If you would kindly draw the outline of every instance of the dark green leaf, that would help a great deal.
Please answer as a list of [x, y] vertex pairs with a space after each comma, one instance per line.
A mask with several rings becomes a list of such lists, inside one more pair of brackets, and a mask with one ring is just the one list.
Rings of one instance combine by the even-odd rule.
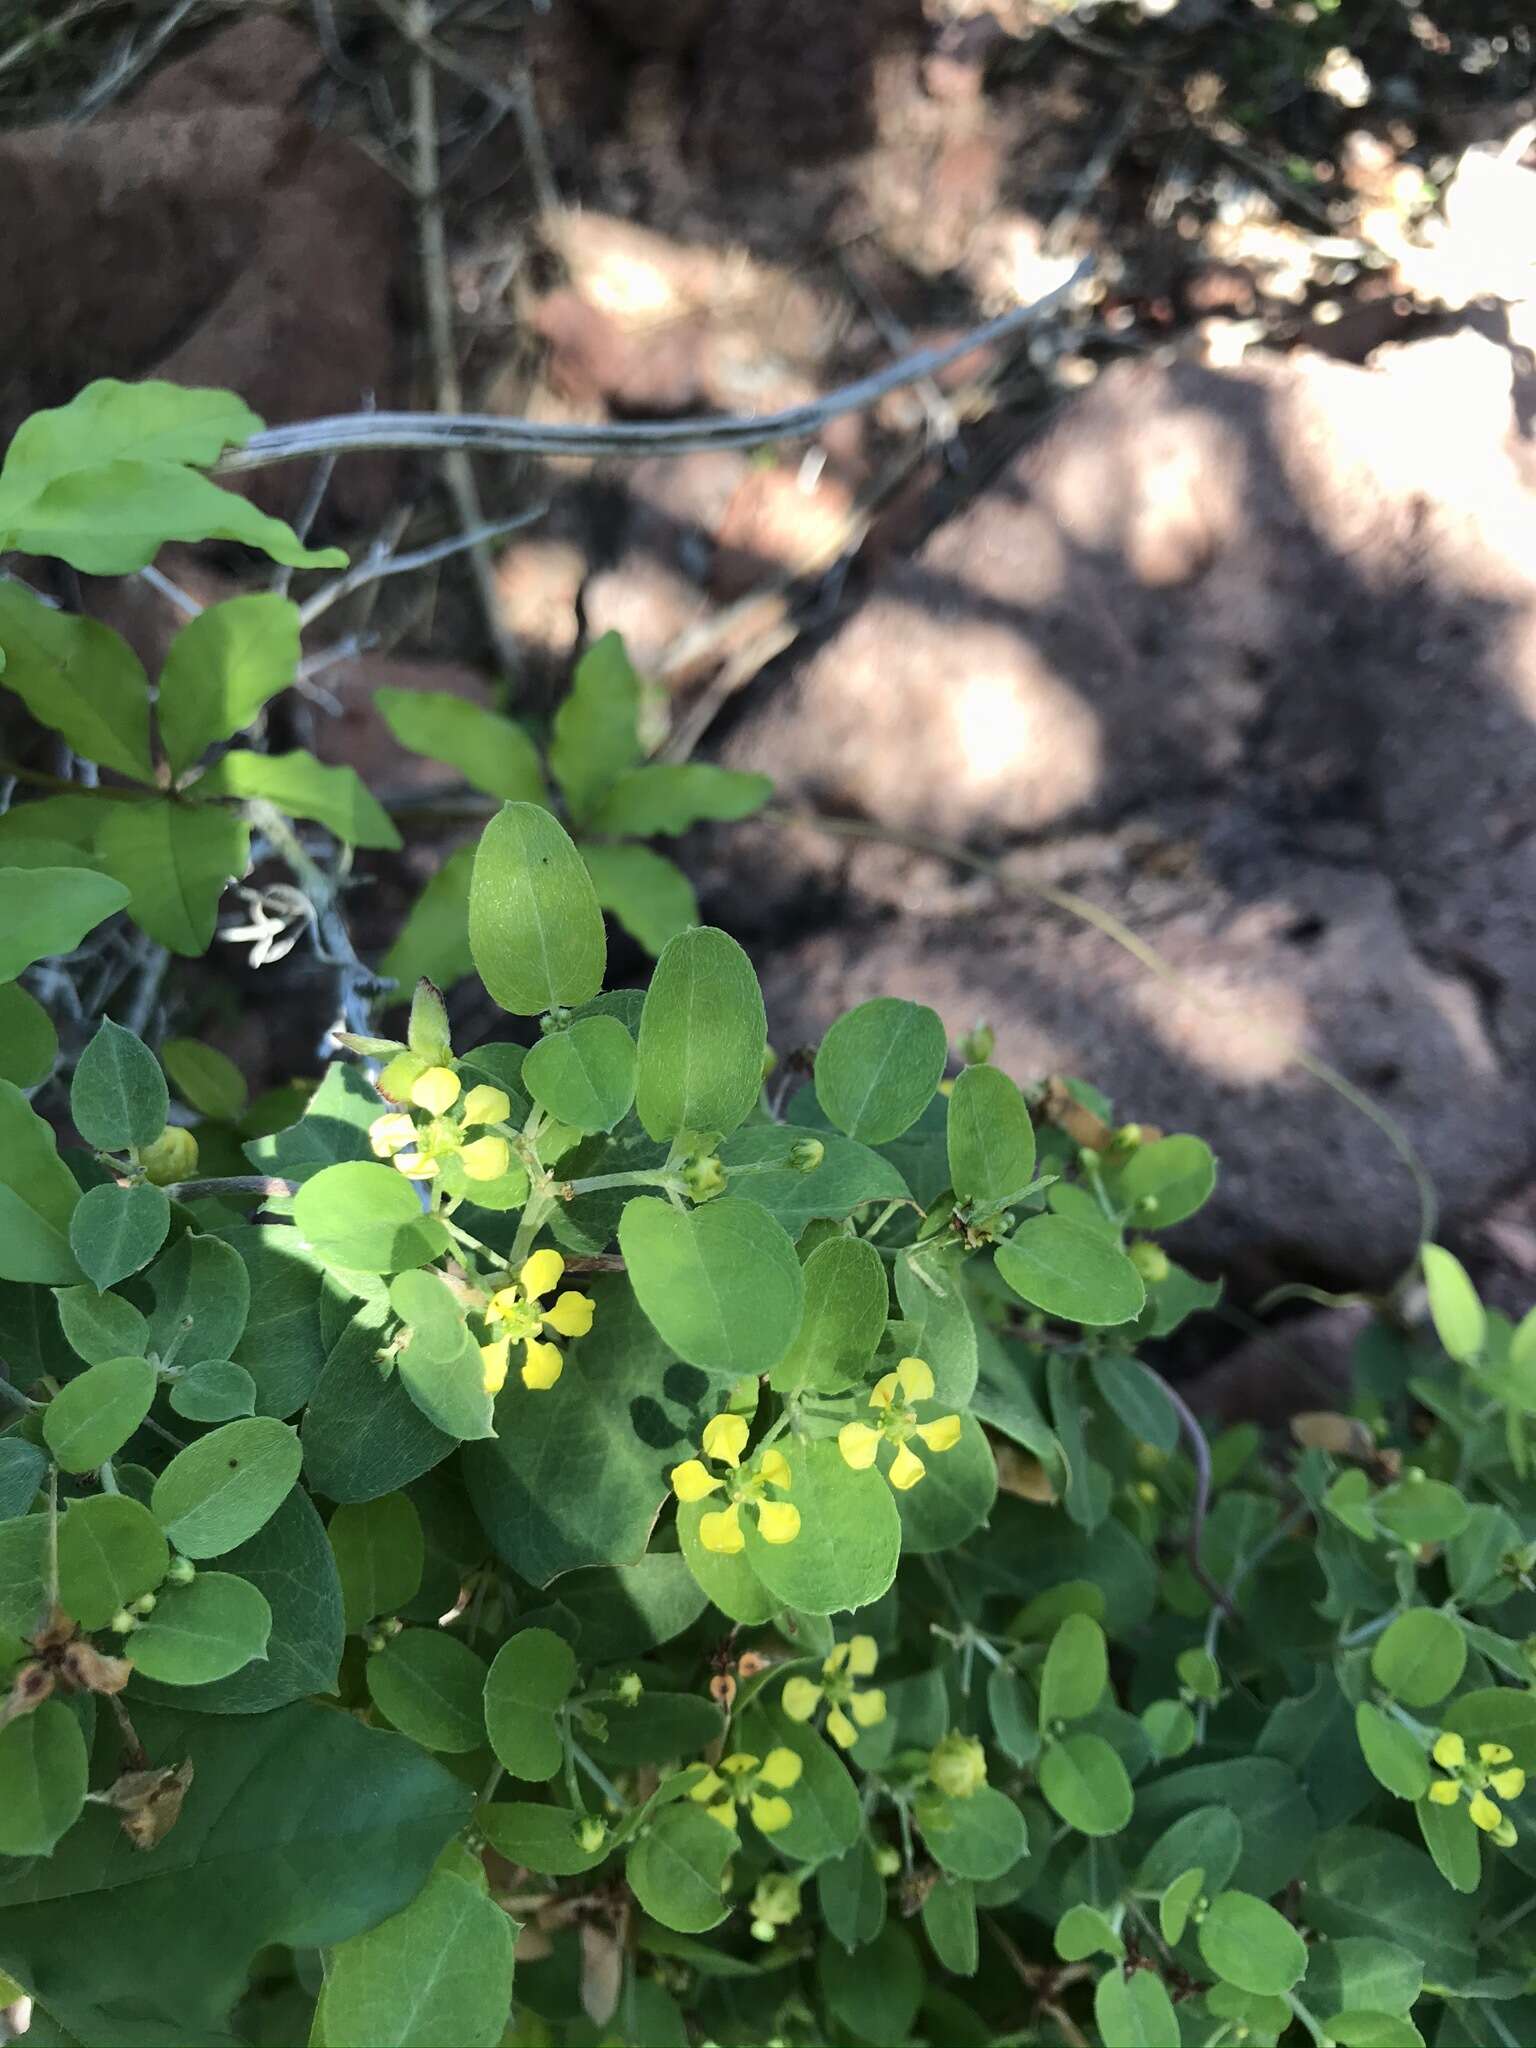
[[249, 1372], [230, 1361], [208, 1360], [189, 1368], [172, 1383], [169, 1399], [173, 1411], [192, 1421], [216, 1424], [255, 1414], [256, 1384]]
[[200, 1114], [221, 1121], [232, 1121], [242, 1114], [248, 1103], [248, 1087], [238, 1067], [215, 1047], [189, 1037], [164, 1040], [160, 1049], [163, 1066], [184, 1102]]
[[727, 1866], [738, 1845], [734, 1830], [722, 1826], [690, 1800], [663, 1806], [629, 1851], [625, 1873], [641, 1909], [666, 1926], [687, 1933], [702, 1933], [719, 1924], [726, 1912], [723, 1891]]
[[427, 1749], [461, 1754], [484, 1745], [486, 1734], [482, 1703], [487, 1667], [463, 1641], [437, 1628], [412, 1628], [390, 1640], [382, 1650], [368, 1657], [367, 1688], [376, 1705], [394, 1726]]
[[26, 1514], [41, 1486], [47, 1469], [47, 1458], [38, 1447], [18, 1437], [2, 1437], [0, 1441], [0, 1524]]
[[509, 2023], [516, 1923], [477, 1886], [447, 1872], [438, 1872], [406, 1910], [331, 1951], [319, 2017], [325, 2048], [470, 2048], [497, 2048]]
[[356, 1634], [376, 1618], [393, 1615], [407, 1606], [421, 1586], [425, 1555], [422, 1527], [416, 1506], [405, 1493], [395, 1492], [370, 1500], [336, 1508], [327, 1532], [340, 1581], [346, 1630]]
[[68, 1242], [69, 1223], [80, 1197], [79, 1187], [58, 1155], [54, 1134], [12, 1083], [0, 1079], [0, 1280], [67, 1285], [80, 1281], [81, 1274]]
[[846, 1135], [876, 1146], [898, 1137], [914, 1123], [932, 1099], [946, 1063], [948, 1048], [943, 1023], [932, 1009], [896, 998], [876, 998], [843, 1015], [828, 1031], [817, 1054], [814, 1075], [817, 1098], [830, 1121]]
[[[30, 993], [14, 983], [0, 984], [0, 1078], [22, 1089], [34, 1088], [50, 1076], [58, 1057], [58, 1037], [51, 1018]], [[118, 884], [107, 885], [121, 894], [123, 905], [128, 899]]]
[[86, 1190], [70, 1219], [70, 1245], [80, 1267], [92, 1285], [102, 1292], [142, 1269], [157, 1255], [169, 1232], [171, 1219], [170, 1203], [162, 1188], [146, 1183], [127, 1187], [111, 1181]]
[[243, 875], [249, 864], [249, 830], [241, 818], [214, 805], [196, 805], [159, 799], [145, 803], [112, 803], [100, 831], [99, 847], [104, 867], [129, 891], [131, 916], [150, 937], [176, 954], [193, 958], [207, 951], [213, 937], [219, 900], [227, 883]]
[[[120, 883], [81, 866], [67, 864], [27, 867], [0, 864], [0, 983], [8, 983], [34, 962], [74, 951], [88, 932], [126, 906], [129, 893]], [[21, 1024], [36, 1037], [38, 1029], [25, 1006], [36, 1002], [19, 989], [5, 996], [3, 1016], [8, 1028]], [[36, 1066], [35, 1052], [22, 1065]], [[51, 1064], [51, 1051], [42, 1071]]]
[[[935, 1861], [949, 1874], [979, 1882], [999, 1878], [1028, 1852], [1028, 1836], [1023, 1814], [1013, 1800], [996, 1788], [985, 1784], [968, 1797], [934, 1800], [920, 1815], [924, 1839]], [[1070, 1739], [1075, 1744], [1101, 1742], [1098, 1738], [1080, 1734]], [[1100, 1743], [1106, 1755], [1121, 1769], [1112, 1749]]]
[[149, 1327], [149, 1347], [165, 1362], [184, 1368], [211, 1358], [229, 1358], [237, 1353], [248, 1316], [250, 1283], [242, 1261], [229, 1244], [221, 1240], [188, 1232], [154, 1266], [149, 1276], [155, 1304]]
[[[731, 1193], [767, 1208], [796, 1239], [815, 1218], [845, 1219], [858, 1210], [876, 1203], [907, 1200], [908, 1191], [895, 1167], [878, 1153], [828, 1129], [813, 1129], [792, 1125], [747, 1124], [728, 1136], [719, 1147], [720, 1156], [731, 1175]], [[786, 1162], [794, 1148], [812, 1139], [823, 1147], [824, 1155], [814, 1170], [801, 1171]]]
[[851, 1953], [834, 1941], [822, 1941], [816, 1966], [823, 1995], [835, 2019], [860, 2039], [893, 2046], [906, 2039], [923, 1999], [924, 1973], [912, 1936], [901, 1926], [887, 1922], [868, 1948]]
[[484, 1681], [484, 1716], [492, 1747], [499, 1762], [511, 1776], [530, 1781], [548, 1780], [560, 1767], [565, 1750], [555, 1714], [577, 1685], [577, 1661], [568, 1643], [548, 1629], [530, 1627], [512, 1636], [499, 1650]]
[[483, 1806], [476, 1820], [493, 1849], [510, 1861], [550, 1877], [578, 1876], [596, 1867], [610, 1851], [605, 1843], [594, 1851], [584, 1849], [579, 1838], [580, 1818], [571, 1808], [515, 1801]]
[[1119, 1756], [1100, 1735], [1080, 1731], [1046, 1747], [1038, 1768], [1040, 1790], [1048, 1802], [1066, 1824], [1089, 1836], [1114, 1835], [1124, 1828], [1131, 1818], [1133, 1799], [1131, 1784]]
[[886, 1922], [886, 1891], [867, 1835], [862, 1834], [846, 1852], [820, 1865], [816, 1877], [818, 1907], [831, 1934], [850, 1952], [874, 1942]]
[[549, 763], [575, 818], [582, 822], [617, 778], [639, 762], [642, 753], [637, 726], [640, 700], [639, 681], [617, 633], [609, 632], [596, 641], [576, 665], [570, 690], [555, 716]]
[[264, 1658], [273, 1618], [265, 1597], [244, 1579], [226, 1572], [201, 1572], [188, 1586], [164, 1588], [150, 1617], [134, 1631], [129, 1648], [137, 1673], [168, 1686], [199, 1686], [231, 1676], [254, 1659]]
[[431, 1424], [416, 1406], [396, 1374], [385, 1380], [376, 1361], [383, 1333], [362, 1321], [348, 1324], [332, 1350], [304, 1416], [302, 1437], [305, 1471], [312, 1489], [340, 1504], [370, 1500], [410, 1483], [455, 1449], [455, 1440]]
[[138, 1429], [153, 1402], [157, 1384], [155, 1371], [142, 1357], [123, 1357], [95, 1365], [63, 1387], [43, 1413], [43, 1435], [61, 1470], [73, 1473], [91, 1471], [107, 1462]]
[[6, 1795], [0, 1802], [0, 1857], [48, 1856], [83, 1810], [88, 1781], [86, 1744], [75, 1716], [60, 1702], [46, 1699], [39, 1707], [0, 1728], [0, 1780]]
[[59, 1596], [63, 1609], [87, 1630], [103, 1629], [123, 1607], [161, 1585], [170, 1560], [165, 1535], [148, 1509], [125, 1495], [102, 1494], [74, 1502], [60, 1519], [58, 1533]]

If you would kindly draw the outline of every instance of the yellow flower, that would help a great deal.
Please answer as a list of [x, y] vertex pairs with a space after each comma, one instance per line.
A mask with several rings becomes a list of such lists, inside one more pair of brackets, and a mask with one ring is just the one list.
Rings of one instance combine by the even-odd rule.
[[1456, 1804], [1460, 1795], [1461, 1787], [1454, 1779], [1446, 1778], [1432, 1782], [1427, 1795], [1431, 1803], [1442, 1806], [1451, 1806]]
[[[800, 1532], [801, 1518], [794, 1504], [766, 1497], [769, 1486], [788, 1493], [792, 1474], [783, 1453], [771, 1446], [762, 1451], [745, 1470], [741, 1463], [749, 1438], [749, 1424], [744, 1416], [727, 1412], [710, 1419], [701, 1433], [701, 1456], [685, 1460], [671, 1470], [670, 1481], [676, 1499], [687, 1504], [698, 1503], [716, 1492], [725, 1492], [725, 1505], [700, 1517], [698, 1533], [701, 1545], [715, 1555], [738, 1555], [746, 1545], [740, 1510], [747, 1505], [754, 1508], [757, 1532], [763, 1541], [776, 1546], [793, 1542]], [[726, 1467], [724, 1475], [710, 1472], [710, 1463]]]
[[[556, 1288], [565, 1270], [563, 1256], [547, 1247], [533, 1253], [520, 1268], [517, 1280], [501, 1287], [492, 1296], [484, 1312], [485, 1322], [497, 1334], [480, 1347], [486, 1391], [495, 1394], [505, 1382], [512, 1345], [523, 1345], [522, 1381], [531, 1390], [546, 1390], [558, 1381], [565, 1361], [559, 1347], [543, 1338], [541, 1332], [551, 1330], [561, 1337], [584, 1336], [591, 1328], [596, 1307], [591, 1298], [574, 1291], [563, 1292], [547, 1308], [542, 1300]], [[477, 1140], [478, 1144], [505, 1142], [499, 1139]]]
[[388, 1159], [414, 1143], [416, 1132], [414, 1120], [405, 1112], [384, 1114], [372, 1122], [368, 1132], [371, 1148], [375, 1156], [381, 1159]]
[[871, 1391], [868, 1402], [878, 1417], [873, 1424], [860, 1421], [849, 1422], [838, 1432], [838, 1447], [845, 1462], [854, 1470], [865, 1470], [874, 1464], [882, 1440], [893, 1447], [894, 1455], [887, 1476], [892, 1487], [907, 1491], [926, 1475], [926, 1463], [911, 1447], [910, 1439], [915, 1435], [932, 1454], [947, 1452], [958, 1443], [963, 1425], [959, 1414], [949, 1414], [927, 1422], [917, 1420], [916, 1405], [934, 1400], [935, 1382], [931, 1368], [919, 1357], [902, 1358], [896, 1370], [883, 1376]]
[[443, 1116], [459, 1098], [461, 1087], [458, 1077], [449, 1067], [436, 1066], [428, 1068], [413, 1081], [408, 1095], [412, 1104], [434, 1116]]
[[510, 1099], [502, 1089], [484, 1084], [478, 1084], [470, 1089], [461, 1106], [461, 1123], [467, 1127], [508, 1122], [511, 1115]]
[[497, 1135], [487, 1135], [464, 1145], [458, 1155], [464, 1173], [473, 1181], [489, 1181], [501, 1178], [509, 1171], [511, 1163], [510, 1147], [505, 1139]]
[[1432, 1754], [1434, 1761], [1444, 1769], [1453, 1770], [1460, 1768], [1466, 1763], [1467, 1755], [1463, 1738], [1455, 1732], [1445, 1731], [1440, 1734], [1433, 1745]]
[[886, 1718], [887, 1706], [884, 1692], [877, 1688], [858, 1689], [853, 1681], [872, 1675], [878, 1663], [878, 1648], [873, 1637], [861, 1634], [837, 1645], [823, 1663], [820, 1683], [800, 1674], [785, 1681], [780, 1703], [787, 1717], [802, 1722], [810, 1720], [824, 1699], [828, 1703], [827, 1732], [838, 1746], [847, 1750], [857, 1741], [860, 1730], [876, 1726]]
[[1486, 1765], [1494, 1766], [1510, 1764], [1514, 1753], [1505, 1745], [1493, 1743], [1480, 1743], [1478, 1751], [1479, 1761]]
[[802, 1759], [788, 1747], [776, 1747], [762, 1759], [742, 1751], [723, 1758], [717, 1769], [708, 1769], [690, 1789], [689, 1797], [704, 1806], [708, 1815], [730, 1829], [736, 1827], [736, 1808], [745, 1808], [760, 1831], [768, 1835], [781, 1831], [793, 1819], [791, 1804], [780, 1795], [797, 1785], [803, 1770]]
[[1513, 1800], [1521, 1796], [1526, 1786], [1526, 1774], [1522, 1768], [1514, 1767], [1493, 1772], [1489, 1777], [1489, 1786], [1500, 1799]]
[[1506, 1801], [1520, 1797], [1526, 1788], [1526, 1772], [1513, 1763], [1513, 1752], [1504, 1744], [1485, 1742], [1478, 1745], [1476, 1762], [1469, 1760], [1464, 1739], [1454, 1731], [1443, 1731], [1431, 1747], [1432, 1760], [1453, 1775], [1435, 1781], [1428, 1789], [1427, 1798], [1439, 1807], [1455, 1806], [1464, 1792], [1468, 1797], [1468, 1818], [1499, 1847], [1509, 1848], [1518, 1838], [1516, 1829], [1489, 1792]]

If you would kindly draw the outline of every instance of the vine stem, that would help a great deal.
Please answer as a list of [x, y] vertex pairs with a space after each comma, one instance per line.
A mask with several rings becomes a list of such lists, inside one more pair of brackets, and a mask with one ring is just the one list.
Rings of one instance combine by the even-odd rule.
[[278, 1177], [257, 1175], [195, 1179], [174, 1184], [163, 1190], [171, 1199], [184, 1202], [203, 1198], [241, 1194], [260, 1194], [269, 1198], [290, 1197], [298, 1192], [298, 1184]]
[[1185, 1548], [1193, 1575], [1223, 1616], [1229, 1620], [1236, 1618], [1236, 1611], [1228, 1594], [1207, 1570], [1203, 1556], [1203, 1539], [1210, 1498], [1212, 1477], [1209, 1445], [1200, 1422], [1182, 1396], [1160, 1375], [1154, 1375], [1178, 1418], [1195, 1470], [1195, 1500], [1191, 1511]]

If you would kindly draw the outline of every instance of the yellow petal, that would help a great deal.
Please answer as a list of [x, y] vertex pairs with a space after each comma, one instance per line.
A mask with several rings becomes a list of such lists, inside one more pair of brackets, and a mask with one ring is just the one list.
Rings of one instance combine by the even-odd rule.
[[527, 1339], [524, 1346], [524, 1363], [521, 1370], [521, 1377], [525, 1386], [532, 1390], [546, 1390], [554, 1386], [561, 1376], [564, 1362], [563, 1356], [557, 1345]]
[[700, 1460], [690, 1459], [676, 1466], [671, 1473], [670, 1482], [675, 1496], [682, 1502], [697, 1502], [723, 1486], [723, 1481], [710, 1475]]
[[781, 1546], [792, 1542], [798, 1537], [801, 1527], [801, 1516], [794, 1504], [763, 1501], [757, 1505], [757, 1532], [767, 1544]]
[[874, 1462], [881, 1439], [877, 1431], [864, 1423], [852, 1422], [843, 1426], [838, 1435], [838, 1447], [844, 1462], [855, 1470], [867, 1470]]
[[1484, 1792], [1475, 1793], [1469, 1803], [1469, 1817], [1480, 1830], [1490, 1833], [1499, 1827], [1503, 1819], [1502, 1811]]
[[758, 1465], [758, 1471], [764, 1482], [789, 1492], [792, 1484], [791, 1472], [787, 1461], [782, 1452], [775, 1447], [762, 1452]]
[[500, 1391], [507, 1377], [510, 1347], [509, 1340], [501, 1339], [480, 1346], [484, 1391], [492, 1397]]
[[490, 1300], [490, 1310], [497, 1315], [509, 1318], [517, 1313], [523, 1307], [523, 1294], [521, 1288], [514, 1285], [502, 1287], [493, 1294]]
[[917, 1434], [929, 1450], [934, 1453], [943, 1453], [954, 1447], [960, 1439], [962, 1424], [959, 1414], [952, 1414], [926, 1424], [917, 1425]]
[[885, 1375], [876, 1383], [869, 1396], [869, 1405], [881, 1409], [889, 1409], [899, 1389], [898, 1375], [893, 1372]]
[[855, 1694], [849, 1704], [854, 1721], [862, 1728], [873, 1727], [883, 1722], [887, 1715], [887, 1703], [884, 1691], [878, 1688], [872, 1688]]
[[1514, 1800], [1522, 1795], [1526, 1784], [1526, 1774], [1522, 1768], [1513, 1767], [1494, 1773], [1490, 1779], [1491, 1788], [1501, 1799]]
[[848, 1642], [838, 1642], [823, 1663], [823, 1671], [829, 1675], [840, 1673], [848, 1661], [851, 1647]]
[[461, 1119], [465, 1126], [504, 1123], [510, 1119], [511, 1107], [509, 1098], [504, 1091], [493, 1086], [478, 1084], [470, 1089], [462, 1104]]
[[827, 1732], [837, 1746], [845, 1750], [851, 1748], [858, 1739], [858, 1729], [840, 1707], [833, 1707], [828, 1714], [826, 1724]]
[[706, 1770], [689, 1790], [688, 1798], [701, 1804], [707, 1804], [724, 1790], [724, 1781], [714, 1770]]
[[803, 1773], [803, 1761], [796, 1751], [781, 1745], [769, 1751], [761, 1765], [761, 1778], [778, 1791], [788, 1790], [798, 1783]]
[[1459, 1799], [1461, 1787], [1455, 1780], [1447, 1778], [1434, 1781], [1429, 1788], [1427, 1795], [1431, 1803], [1446, 1807], [1455, 1805]]
[[753, 1754], [744, 1752], [736, 1752], [722, 1760], [720, 1768], [733, 1777], [743, 1776], [757, 1769], [760, 1760]]
[[585, 1336], [591, 1330], [595, 1313], [595, 1303], [590, 1297], [578, 1292], [569, 1290], [560, 1294], [543, 1318], [545, 1325], [564, 1337], [571, 1338]]
[[753, 1793], [750, 1802], [750, 1811], [753, 1820], [763, 1834], [777, 1833], [790, 1824], [793, 1816], [789, 1803], [781, 1797]]
[[1466, 1746], [1461, 1734], [1449, 1731], [1440, 1734], [1433, 1745], [1432, 1754], [1434, 1761], [1444, 1769], [1453, 1770], [1460, 1768], [1466, 1763]]
[[852, 1636], [847, 1645], [849, 1674], [857, 1679], [873, 1675], [878, 1663], [878, 1648], [875, 1638], [863, 1633]]
[[500, 1178], [508, 1172], [511, 1162], [510, 1149], [505, 1139], [496, 1135], [487, 1135], [462, 1147], [459, 1154], [460, 1165], [469, 1179], [476, 1181], [490, 1181]]
[[803, 1674], [798, 1674], [786, 1680], [780, 1699], [781, 1708], [788, 1717], [798, 1722], [806, 1722], [814, 1714], [823, 1694], [822, 1687]]
[[565, 1261], [559, 1252], [551, 1248], [545, 1248], [535, 1252], [525, 1261], [518, 1274], [519, 1284], [530, 1298], [540, 1298], [550, 1293], [558, 1284], [565, 1270]]
[[701, 1439], [704, 1456], [734, 1468], [738, 1466], [749, 1436], [749, 1424], [743, 1416], [721, 1413], [705, 1424]]
[[429, 1068], [414, 1081], [410, 1090], [410, 1100], [416, 1106], [440, 1117], [458, 1100], [462, 1087], [456, 1074], [449, 1068], [437, 1066]]
[[897, 1450], [888, 1475], [891, 1485], [898, 1490], [909, 1490], [924, 1477], [926, 1470], [924, 1462], [906, 1445], [901, 1445]]
[[705, 1810], [709, 1818], [732, 1832], [736, 1831], [736, 1818], [734, 1804], [729, 1798], [712, 1805], [706, 1806]]
[[920, 1358], [908, 1356], [899, 1362], [896, 1373], [898, 1384], [909, 1402], [925, 1401], [934, 1398], [935, 1382], [933, 1372], [927, 1363]]
[[698, 1534], [704, 1548], [716, 1554], [736, 1555], [744, 1548], [744, 1538], [740, 1527], [737, 1505], [733, 1503], [725, 1509], [704, 1515], [701, 1519]]
[[1512, 1761], [1513, 1753], [1506, 1745], [1494, 1743], [1480, 1743], [1478, 1750], [1479, 1760], [1486, 1765], [1494, 1766], [1507, 1764]]
[[396, 1169], [408, 1178], [417, 1179], [430, 1179], [438, 1174], [438, 1161], [426, 1157], [414, 1151], [408, 1152], [403, 1151], [396, 1154], [393, 1163]]
[[385, 1158], [414, 1143], [415, 1127], [413, 1119], [406, 1114], [392, 1113], [378, 1117], [370, 1126], [368, 1134], [372, 1151], [376, 1157]]

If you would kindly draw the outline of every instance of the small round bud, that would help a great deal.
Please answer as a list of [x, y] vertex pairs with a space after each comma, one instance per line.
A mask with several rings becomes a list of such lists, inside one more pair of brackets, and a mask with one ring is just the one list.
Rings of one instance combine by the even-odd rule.
[[987, 1767], [983, 1745], [976, 1739], [951, 1730], [929, 1753], [928, 1778], [945, 1795], [952, 1798], [969, 1798], [987, 1782]]
[[1413, 1484], [1423, 1483], [1427, 1476], [1424, 1468], [1417, 1466], [1411, 1466], [1405, 1469], [1403, 1476], [1404, 1481]]
[[414, 1082], [428, 1070], [429, 1062], [417, 1053], [406, 1051], [397, 1055], [384, 1066], [376, 1083], [377, 1091], [389, 1101], [402, 1104], [409, 1102]]
[[1137, 1499], [1143, 1503], [1150, 1506], [1156, 1504], [1159, 1498], [1158, 1490], [1152, 1482], [1143, 1480], [1135, 1483], [1134, 1491]]
[[1078, 1149], [1077, 1161], [1079, 1166], [1084, 1172], [1090, 1173], [1097, 1170], [1101, 1164], [1101, 1154], [1095, 1147], [1085, 1146]]
[[191, 1131], [179, 1126], [167, 1126], [156, 1140], [136, 1149], [136, 1157], [148, 1181], [156, 1186], [167, 1187], [190, 1177], [196, 1170], [199, 1155], [197, 1142]]
[[157, 1604], [157, 1597], [152, 1591], [141, 1596], [132, 1603], [130, 1611], [136, 1616], [146, 1616], [153, 1612]]
[[616, 1680], [613, 1688], [614, 1696], [619, 1703], [625, 1706], [633, 1706], [641, 1699], [644, 1689], [640, 1674], [631, 1671], [623, 1674]]
[[539, 1017], [539, 1029], [541, 1036], [551, 1036], [568, 1028], [573, 1015], [568, 1007], [557, 1006]]
[[112, 1616], [109, 1626], [112, 1632], [122, 1635], [129, 1634], [139, 1626], [135, 1616], [125, 1608], [121, 1608]]
[[196, 1575], [196, 1565], [190, 1558], [178, 1555], [171, 1559], [166, 1576], [169, 1583], [178, 1586], [185, 1586], [192, 1583]]
[[793, 1170], [803, 1173], [810, 1173], [820, 1167], [825, 1157], [825, 1145], [821, 1140], [813, 1138], [798, 1140], [791, 1148], [786, 1162]]
[[1167, 1279], [1170, 1269], [1170, 1261], [1165, 1251], [1159, 1245], [1143, 1240], [1133, 1243], [1128, 1250], [1128, 1255], [1132, 1263], [1145, 1281], [1155, 1285]]
[[967, 1065], [985, 1064], [991, 1059], [996, 1043], [995, 1033], [989, 1024], [982, 1020], [960, 1042], [961, 1057]]
[[365, 1636], [365, 1645], [369, 1652], [375, 1654], [382, 1652], [386, 1645], [386, 1638], [380, 1630], [371, 1630]]
[[608, 1828], [600, 1817], [594, 1814], [589, 1814], [582, 1817], [577, 1827], [577, 1840], [584, 1853], [595, 1854], [602, 1849], [607, 1839]]
[[727, 1184], [723, 1164], [717, 1154], [691, 1156], [682, 1164], [681, 1177], [685, 1189], [695, 1203], [701, 1203], [724, 1193]]
[[1157, 1214], [1160, 1208], [1160, 1203], [1157, 1197], [1149, 1194], [1138, 1197], [1133, 1206], [1134, 1213], [1145, 1218], [1149, 1218]]
[[878, 1874], [883, 1878], [891, 1878], [901, 1869], [901, 1857], [897, 1850], [889, 1845], [882, 1845], [876, 1850], [874, 1859]]
[[1119, 1150], [1133, 1150], [1143, 1142], [1142, 1126], [1135, 1123], [1127, 1123], [1116, 1130], [1114, 1143]]

